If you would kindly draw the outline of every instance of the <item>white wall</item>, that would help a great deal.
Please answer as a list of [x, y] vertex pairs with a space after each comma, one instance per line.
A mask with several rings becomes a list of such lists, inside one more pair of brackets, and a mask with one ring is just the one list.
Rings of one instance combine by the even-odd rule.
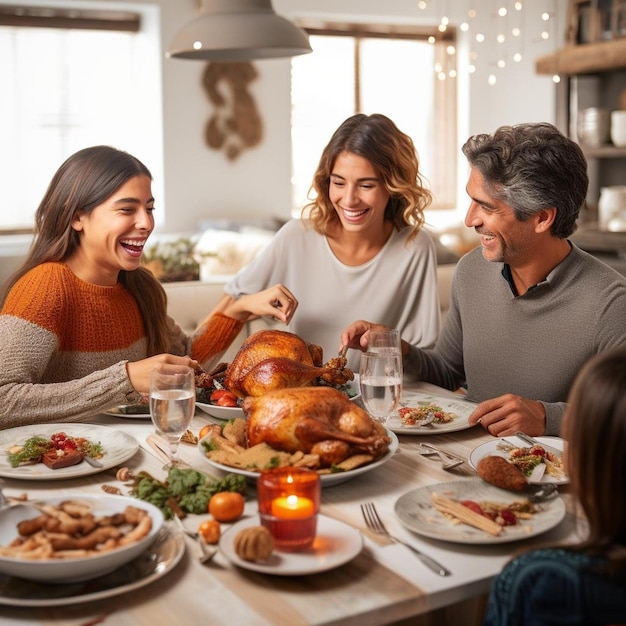
[[[221, 152], [209, 149], [203, 141], [204, 127], [211, 113], [210, 103], [200, 84], [205, 62], [162, 58], [163, 91], [164, 183], [165, 198], [157, 200], [168, 216], [161, 232], [180, 232], [193, 230], [199, 222], [206, 219], [288, 217], [290, 210], [290, 62], [287, 58], [255, 62], [259, 77], [250, 87], [264, 121], [264, 139], [258, 147], [245, 151], [236, 161], [228, 161]], [[529, 17], [525, 26], [524, 61], [518, 65], [510, 62], [494, 87], [487, 86], [485, 71], [470, 77], [463, 73], [470, 47], [467, 36], [461, 38], [459, 47], [460, 91], [467, 91], [459, 106], [459, 147], [470, 133], [491, 131], [501, 124], [541, 120], [552, 121], [554, 117], [554, 86], [549, 77], [534, 75], [534, 59], [561, 45], [567, 0], [526, 0], [523, 5]], [[435, 23], [440, 15], [438, 7], [449, 7], [452, 24], [459, 24], [470, 5], [478, 9], [477, 26], [493, 33], [496, 20], [493, 14], [496, 4], [493, 0], [457, 0], [453, 1], [431, 0], [427, 10], [418, 9], [416, 0], [273, 0], [278, 13], [294, 19], [314, 16], [332, 19], [410, 23]], [[180, 26], [197, 16], [198, 0], [133, 0], [134, 4], [158, 5], [160, 9], [163, 52]], [[540, 11], [559, 9], [557, 38], [546, 42], [539, 39]], [[480, 59], [485, 64], [496, 56], [488, 51], [498, 46], [486, 43]], [[460, 167], [459, 197], [464, 205], [464, 168]], [[120, 6], [119, 1], [99, 0], [95, 5]], [[513, 5], [510, 0], [502, 0], [501, 4]]]

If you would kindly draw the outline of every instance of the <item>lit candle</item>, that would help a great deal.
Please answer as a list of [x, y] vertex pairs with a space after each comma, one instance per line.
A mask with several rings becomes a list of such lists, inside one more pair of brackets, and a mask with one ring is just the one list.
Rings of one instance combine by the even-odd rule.
[[315, 514], [315, 509], [314, 502], [310, 499], [305, 497], [294, 495], [276, 497], [271, 503], [271, 515], [279, 519], [294, 520], [299, 520], [309, 518]]

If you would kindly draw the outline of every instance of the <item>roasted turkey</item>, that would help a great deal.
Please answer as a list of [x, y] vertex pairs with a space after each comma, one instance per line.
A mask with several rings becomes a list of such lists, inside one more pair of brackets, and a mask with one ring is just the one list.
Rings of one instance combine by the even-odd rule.
[[262, 330], [253, 334], [246, 339], [226, 370], [223, 385], [238, 397], [259, 396], [273, 390], [291, 387], [300, 387], [312, 385], [320, 378], [331, 385], [340, 385], [354, 379], [353, 372], [346, 368], [346, 359], [342, 357], [331, 358], [326, 364], [322, 365], [322, 351], [320, 347], [306, 342], [298, 336], [290, 332], [278, 330]]
[[389, 449], [390, 440], [384, 427], [370, 417], [368, 413], [352, 402], [341, 392], [330, 387], [312, 387], [288, 388], [269, 392], [259, 397], [248, 397], [243, 400], [242, 407], [247, 419], [247, 442], [249, 447], [264, 442], [274, 449], [292, 453], [299, 451], [319, 455], [321, 467], [328, 467], [358, 453], [370, 454], [375, 459], [384, 455]]

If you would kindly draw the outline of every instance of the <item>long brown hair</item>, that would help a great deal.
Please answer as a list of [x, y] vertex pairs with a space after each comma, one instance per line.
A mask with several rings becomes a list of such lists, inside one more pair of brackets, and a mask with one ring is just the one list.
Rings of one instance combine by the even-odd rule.
[[413, 140], [398, 128], [392, 120], [381, 114], [356, 114], [343, 122], [333, 135], [322, 153], [310, 191], [316, 194], [314, 199], [303, 208], [302, 214], [310, 219], [316, 231], [327, 235], [331, 226], [340, 221], [329, 197], [330, 176], [338, 155], [343, 152], [349, 152], [367, 159], [373, 166], [390, 196], [385, 212], [385, 219], [391, 221], [398, 230], [408, 226], [411, 230], [408, 240], [414, 239], [425, 222], [424, 211], [432, 201], [431, 192], [424, 187], [423, 179], [419, 171], [419, 162]]
[[[79, 151], [68, 158], [55, 173], [35, 214], [35, 231], [34, 238], [24, 263], [8, 280], [1, 296], [0, 305], [4, 302], [9, 291], [22, 276], [35, 267], [46, 262], [62, 262], [71, 256], [80, 244], [78, 235], [71, 225], [77, 212], [88, 213], [111, 197], [128, 180], [139, 175], [152, 176], [147, 167], [132, 155], [108, 146], [93, 146]], [[168, 351], [168, 341], [165, 291], [155, 277], [145, 267], [131, 271], [120, 271], [119, 280], [135, 298], [144, 321], [147, 338], [148, 355]]]
[[577, 548], [593, 553], [598, 553], [608, 558], [612, 569], [626, 571], [626, 464], [626, 347], [602, 353], [592, 358], [580, 371], [571, 389], [568, 408], [565, 415], [562, 434], [568, 443], [567, 456], [568, 472], [571, 488], [584, 512], [589, 525], [588, 538]]

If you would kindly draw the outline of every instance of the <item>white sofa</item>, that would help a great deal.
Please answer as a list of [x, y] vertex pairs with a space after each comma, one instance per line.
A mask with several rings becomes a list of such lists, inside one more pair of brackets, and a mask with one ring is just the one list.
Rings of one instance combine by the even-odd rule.
[[[216, 278], [212, 281], [195, 281], [164, 283], [163, 285], [167, 293], [168, 301], [168, 314], [187, 332], [191, 332], [213, 309], [223, 294], [225, 279]], [[439, 295], [442, 317], [446, 314], [449, 307], [451, 280], [455, 264], [438, 265], [438, 273]], [[269, 322], [263, 319], [257, 319], [248, 323], [223, 357], [223, 361], [230, 362], [232, 358], [245, 338], [251, 333], [268, 326]]]

